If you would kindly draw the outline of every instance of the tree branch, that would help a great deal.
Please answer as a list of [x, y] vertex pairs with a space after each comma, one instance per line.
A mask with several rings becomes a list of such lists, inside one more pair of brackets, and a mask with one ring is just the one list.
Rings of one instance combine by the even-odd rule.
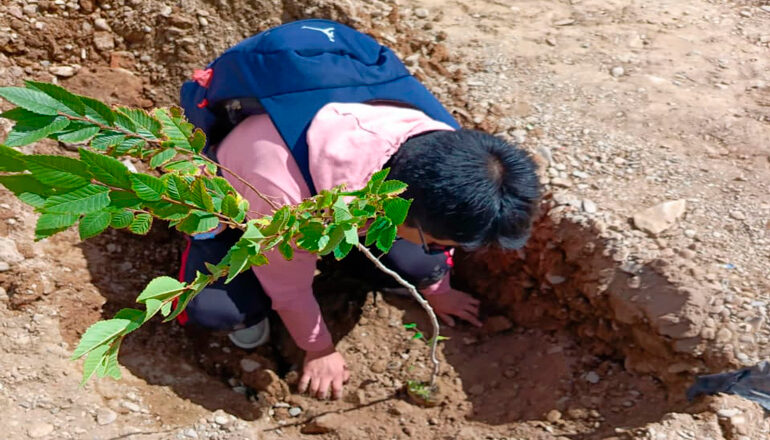
[[409, 290], [410, 294], [414, 297], [426, 312], [430, 318], [433, 329], [433, 335], [431, 343], [430, 354], [431, 361], [433, 365], [430, 382], [431, 387], [435, 386], [435, 381], [439, 371], [439, 363], [436, 353], [440, 329], [437, 317], [433, 309], [425, 298], [417, 291], [416, 287], [402, 278], [399, 274], [385, 266], [378, 258], [374, 256], [368, 248], [358, 242], [357, 247], [368, 259], [374, 263], [377, 268], [394, 278], [397, 282]]

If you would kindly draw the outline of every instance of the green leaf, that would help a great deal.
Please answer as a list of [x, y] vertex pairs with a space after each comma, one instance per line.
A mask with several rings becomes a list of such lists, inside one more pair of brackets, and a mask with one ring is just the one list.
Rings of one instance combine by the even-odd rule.
[[343, 228], [344, 234], [344, 238], [345, 242], [353, 246], [357, 245], [359, 242], [358, 230], [355, 226], [351, 225], [344, 225]]
[[160, 219], [169, 220], [181, 220], [188, 216], [191, 210], [190, 208], [176, 204], [163, 201], [159, 201], [157, 202], [149, 202], [145, 205], [150, 208], [153, 214]]
[[152, 298], [145, 300], [145, 304], [146, 310], [144, 319], [144, 323], [148, 321], [160, 310], [164, 303], [160, 300]]
[[221, 212], [228, 217], [233, 218], [239, 215], [239, 210], [238, 203], [236, 197], [231, 194], [227, 194], [229, 195], [225, 196], [222, 202]]
[[104, 356], [104, 359], [101, 367], [97, 370], [97, 374], [101, 377], [109, 376], [115, 379], [120, 379], [121, 375], [118, 359], [118, 351], [120, 346], [121, 340], [118, 340], [112, 345]]
[[334, 194], [327, 190], [322, 190], [320, 194], [317, 197], [317, 206], [316, 204], [317, 209], [321, 209], [330, 207], [334, 200]]
[[125, 191], [114, 190], [110, 192], [110, 200], [111, 198], [110, 206], [114, 208], [133, 208], [137, 209], [141, 207], [143, 203], [143, 201], [137, 197], [133, 192]]
[[140, 213], [135, 215], [134, 219], [128, 228], [132, 233], [140, 235], [144, 235], [148, 233], [151, 227], [152, 223], [152, 216], [147, 213]]
[[183, 221], [176, 225], [176, 228], [180, 231], [191, 235], [209, 231], [215, 228], [219, 225], [219, 220], [215, 215], [201, 211], [192, 211], [190, 215], [183, 220]]
[[390, 180], [383, 183], [377, 191], [377, 194], [384, 195], [394, 195], [399, 194], [405, 191], [407, 187], [406, 183], [396, 180]]
[[163, 320], [163, 322], [168, 322], [176, 318], [180, 314], [181, 314], [192, 299], [214, 280], [214, 277], [210, 275], [205, 275], [200, 272], [196, 272], [196, 277], [194, 281], [188, 285], [189, 289], [183, 293], [178, 297], [178, 301], [172, 313]]
[[183, 174], [189, 174], [193, 175], [198, 173], [199, 169], [196, 165], [189, 160], [184, 159], [177, 161], [171, 162], [163, 166], [163, 169], [169, 172], [177, 172]]
[[215, 209], [212, 198], [207, 190], [204, 182], [204, 178], [197, 178], [191, 186], [191, 200], [196, 206], [209, 212], [214, 212]]
[[175, 174], [166, 174], [163, 178], [166, 182], [168, 190], [167, 191], [169, 196], [176, 201], [185, 202], [191, 199], [192, 195], [190, 189], [190, 183], [184, 178]]
[[280, 231], [284, 227], [288, 221], [290, 216], [290, 206], [283, 206], [274, 213], [270, 224], [261, 231], [265, 236], [273, 235]]
[[154, 110], [154, 116], [160, 121], [162, 129], [161, 128], [163, 134], [178, 147], [187, 150], [194, 151], [188, 139], [187, 135], [183, 132], [183, 128], [174, 121], [168, 110], [159, 108]]
[[193, 133], [190, 139], [190, 143], [192, 150], [196, 153], [200, 153], [206, 144], [206, 137], [204, 132], [198, 127]]
[[86, 165], [95, 178], [108, 185], [115, 187], [127, 189], [131, 188], [131, 182], [128, 177], [132, 174], [129, 170], [123, 163], [116, 159], [102, 154], [92, 152], [84, 148], [79, 149], [81, 159]]
[[352, 219], [353, 217], [343, 199], [339, 197], [333, 204], [334, 217], [334, 221], [338, 223], [346, 221]]
[[61, 111], [72, 116], [81, 116], [85, 115], [85, 106], [79, 97], [71, 93], [62, 87], [49, 83], [29, 81], [24, 81], [28, 88], [32, 88], [40, 91], [52, 98], [59, 104], [58, 108]]
[[83, 143], [89, 140], [97, 134], [98, 134], [100, 130], [99, 127], [92, 126], [82, 128], [59, 135], [57, 138], [58, 141], [66, 143], [73, 143], [71, 144]]
[[28, 168], [35, 178], [44, 184], [50, 185], [54, 187], [67, 189], [76, 188], [86, 185], [92, 177], [88, 171], [86, 165], [79, 160], [67, 157], [50, 155], [27, 155], [25, 158]]
[[24, 161], [24, 157], [25, 155], [7, 146], [0, 144], [0, 171], [11, 172], [17, 172], [26, 171], [27, 167]]
[[119, 111], [114, 111], [114, 115], [115, 119], [114, 125], [126, 132], [130, 132], [133, 133], [137, 132], [137, 126], [128, 116], [123, 113]]
[[113, 319], [127, 319], [131, 322], [126, 329], [123, 334], [125, 335], [137, 329], [145, 320], [146, 312], [141, 310], [130, 308], [125, 308], [120, 310], [114, 315]]
[[334, 255], [337, 260], [341, 260], [347, 256], [353, 247], [354, 246], [346, 241], [342, 241], [334, 250]]
[[134, 123], [137, 128], [137, 133], [146, 138], [154, 139], [158, 139], [161, 134], [161, 124], [148, 113], [144, 110], [135, 108], [119, 107], [118, 111], [126, 116]]
[[261, 232], [256, 225], [256, 221], [252, 220], [247, 224], [246, 229], [243, 234], [241, 238], [243, 239], [247, 239], [253, 242], [259, 241], [261, 239], [265, 238]]
[[238, 205], [239, 212], [237, 216], [233, 217], [233, 220], [240, 223], [241, 222], [245, 219], [249, 209], [249, 203], [247, 199], [241, 199]]
[[165, 302], [161, 308], [161, 312], [162, 316], [166, 317], [170, 314], [172, 306], [172, 302], [168, 301], [169, 302]]
[[164, 300], [172, 297], [177, 293], [186, 288], [185, 284], [175, 279], [168, 276], [163, 276], [152, 279], [137, 298], [136, 301], [142, 303], [147, 300], [150, 299]]
[[230, 258], [229, 259], [230, 264], [227, 278], [224, 284], [229, 284], [234, 278], [246, 269], [251, 255], [247, 246], [239, 245], [235, 245], [229, 253]]
[[83, 373], [80, 385], [83, 386], [94, 374], [99, 366], [103, 363], [105, 355], [110, 348], [110, 345], [101, 345], [95, 348], [89, 353], [83, 364]]
[[60, 214], [42, 213], [37, 221], [35, 231], [35, 241], [40, 240], [51, 236], [57, 233], [67, 229], [75, 223], [78, 219], [80, 215], [72, 214]]
[[101, 210], [109, 205], [110, 201], [109, 194], [109, 188], [100, 185], [89, 184], [85, 186], [70, 192], [59, 195], [53, 195], [47, 199], [43, 208], [47, 212], [64, 214], [68, 213], [79, 214], [85, 214]]
[[415, 323], [406, 323], [408, 324], [403, 324], [404, 329], [415, 329], [417, 328], [417, 324]]
[[378, 235], [376, 244], [378, 249], [379, 249], [384, 253], [388, 252], [392, 246], [396, 236], [397, 232], [397, 227], [393, 225], [389, 226], [391, 227], [385, 229]]
[[156, 168], [168, 162], [176, 156], [176, 150], [172, 148], [168, 148], [156, 154], [152, 157], [150, 161], [150, 165], [152, 168]]
[[111, 214], [106, 211], [97, 211], [85, 215], [79, 222], [79, 232], [81, 240], [83, 240], [97, 235], [104, 231], [109, 226], [111, 218]]
[[4, 98], [8, 101], [17, 106], [37, 114], [46, 115], [58, 115], [60, 111], [67, 108], [46, 94], [38, 90], [28, 88], [16, 87], [2, 87], [0, 90], [0, 96]]
[[392, 223], [390, 219], [386, 217], [378, 217], [372, 224], [368, 229], [365, 238], [364, 246], [369, 246], [376, 242], [378, 237], [385, 229], [391, 227]]
[[290, 242], [286, 241], [283, 241], [278, 245], [278, 249], [281, 254], [285, 259], [289, 261], [293, 259], [294, 254], [294, 250]]
[[[313, 252], [318, 251], [321, 247], [320, 240], [323, 235], [324, 229], [325, 229], [323, 225], [320, 221], [312, 221], [307, 224], [299, 228], [300, 237], [297, 238], [296, 242], [298, 247]], [[322, 244], [325, 246], [326, 243]]]
[[115, 121], [114, 113], [110, 107], [98, 100], [88, 97], [82, 96], [78, 96], [80, 100], [85, 106], [85, 114], [88, 119], [111, 127]]
[[59, 116], [47, 121], [45, 117], [40, 118], [40, 122], [47, 122], [45, 126], [31, 125], [22, 125], [18, 121], [5, 140], [6, 146], [17, 147], [27, 145], [47, 137], [62, 130], [68, 126], [70, 122], [65, 116]]
[[321, 255], [326, 255], [330, 253], [343, 241], [344, 237], [344, 232], [343, 227], [336, 225], [331, 225], [328, 232], [328, 236], [329, 240], [319, 253]]
[[106, 151], [110, 148], [120, 144], [126, 139], [125, 135], [117, 132], [105, 131], [95, 136], [91, 141], [90, 146], [94, 149], [102, 151]]
[[124, 155], [128, 154], [137, 150], [141, 150], [145, 146], [146, 142], [139, 138], [127, 138], [115, 147], [112, 153], [114, 155]]
[[71, 356], [71, 360], [77, 359], [83, 356], [99, 346], [107, 343], [122, 333], [132, 321], [125, 319], [109, 319], [111, 320], [99, 321], [89, 327], [82, 336], [78, 345]]
[[209, 178], [205, 179], [204, 183], [205, 183], [207, 188], [213, 193], [221, 197], [225, 197], [228, 193], [237, 194], [237, 192], [230, 184], [226, 179], [216, 176], [218, 177]]
[[129, 226], [133, 222], [134, 218], [134, 213], [128, 210], [122, 210], [124, 211], [112, 212], [111, 215], [110, 222], [110, 226], [117, 229], [125, 228]]
[[160, 179], [146, 174], [138, 173], [133, 173], [128, 176], [131, 181], [131, 187], [139, 198], [148, 201], [155, 201], [160, 200], [165, 193], [166, 189], [165, 183]]
[[389, 199], [384, 202], [384, 210], [386, 215], [394, 225], [400, 225], [405, 221], [412, 201], [400, 198], [392, 198], [394, 199]]
[[0, 113], [0, 117], [18, 122], [29, 125], [33, 120], [38, 119], [45, 119], [49, 121], [53, 120], [57, 116], [51, 115], [40, 115], [36, 113], [29, 111], [19, 107], [15, 107], [7, 111]]

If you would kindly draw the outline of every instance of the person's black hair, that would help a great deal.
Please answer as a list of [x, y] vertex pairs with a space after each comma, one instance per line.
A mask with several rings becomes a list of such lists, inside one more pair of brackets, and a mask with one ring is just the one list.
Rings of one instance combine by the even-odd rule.
[[386, 165], [391, 168], [388, 178], [400, 180], [409, 185], [403, 197], [413, 199], [406, 225], [414, 227], [420, 226], [423, 231], [438, 239], [452, 240], [469, 249], [490, 246], [511, 249], [522, 247], [528, 237], [540, 192], [539, 180], [536, 174], [536, 165], [526, 151], [498, 137], [479, 131], [463, 129], [456, 131], [433, 131], [407, 139]]

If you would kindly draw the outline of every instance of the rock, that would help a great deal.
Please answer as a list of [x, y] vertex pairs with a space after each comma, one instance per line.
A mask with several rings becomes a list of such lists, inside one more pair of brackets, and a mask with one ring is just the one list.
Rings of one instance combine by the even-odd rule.
[[48, 423], [38, 422], [29, 427], [27, 432], [30, 438], [39, 438], [47, 436], [53, 432], [54, 426]]
[[243, 358], [240, 362], [241, 369], [245, 372], [250, 373], [257, 370], [257, 369], [261, 368], [262, 364], [254, 360], [247, 358]]
[[621, 66], [616, 66], [612, 68], [610, 72], [613, 77], [620, 77], [624, 75], [625, 71], [623, 67]]
[[77, 71], [74, 66], [52, 66], [48, 69], [50, 73], [58, 77], [67, 78], [74, 76]]
[[556, 40], [552, 37], [546, 37], [545, 42], [550, 46], [556, 46], [557, 44]]
[[752, 17], [752, 14], [750, 10], [745, 9], [740, 11], [740, 15], [743, 17], [749, 18]]
[[302, 413], [302, 409], [298, 407], [293, 407], [288, 410], [289, 415], [293, 417], [297, 417]]
[[561, 284], [565, 282], [567, 278], [563, 276], [549, 273], [545, 277], [548, 282], [552, 285], [557, 285]]
[[723, 327], [717, 331], [716, 336], [716, 341], [722, 343], [729, 342], [732, 338], [732, 333], [728, 328], [724, 327]]
[[334, 432], [344, 427], [349, 423], [346, 417], [340, 414], [334, 413], [329, 413], [318, 417], [306, 425], [301, 428], [301, 434], [322, 434]]
[[0, 287], [0, 301], [4, 301], [8, 299], [10, 299], [9, 298], [5, 289], [6, 288]]
[[664, 202], [646, 209], [637, 213], [633, 217], [634, 225], [639, 229], [653, 235], [657, 235], [674, 225], [684, 214], [686, 210], [686, 201], [682, 199], [678, 200]]
[[219, 414], [214, 417], [214, 421], [217, 425], [224, 426], [228, 424], [229, 424], [230, 420], [226, 415], [222, 414]]
[[585, 376], [586, 381], [593, 384], [599, 383], [600, 379], [599, 375], [595, 372], [593, 371], [589, 371]]
[[371, 367], [371, 371], [378, 374], [382, 373], [386, 371], [388, 362], [384, 359], [381, 359], [374, 362]]
[[96, 416], [97, 423], [100, 425], [107, 425], [114, 422], [118, 417], [117, 413], [107, 408], [102, 408], [97, 411]]
[[550, 411], [546, 414], [546, 418], [549, 422], [554, 423], [560, 420], [561, 420], [562, 416], [561, 412], [555, 409]]
[[162, 16], [166, 18], [170, 17], [172, 13], [173, 12], [171, 7], [167, 5], [165, 5], [160, 9], [159, 14]]
[[551, 184], [554, 186], [567, 188], [572, 187], [572, 182], [568, 179], [557, 177], [550, 180]]
[[198, 19], [200, 26], [204, 27], [208, 26], [209, 22], [208, 21], [205, 17], [199, 16]]
[[5, 237], [0, 237], [0, 260], [11, 265], [21, 262], [25, 259], [23, 255], [17, 249], [15, 241], [9, 238]]
[[730, 211], [730, 217], [737, 220], [745, 220], [746, 218], [745, 214], [743, 212], [733, 210], [735, 211]]
[[10, 269], [10, 265], [6, 262], [4, 261], [0, 261], [0, 273], [8, 271]]
[[736, 408], [724, 408], [726, 409], [721, 409], [717, 411], [717, 413], [718, 417], [723, 418], [730, 418], [735, 416], [741, 413], [740, 409]]
[[527, 131], [522, 129], [512, 130], [511, 135], [514, 139], [516, 143], [521, 144], [525, 142], [526, 142], [527, 136]]
[[598, 209], [596, 204], [592, 201], [588, 199], [584, 199], [582, 202], [582, 208], [584, 212], [591, 213], [596, 213]]
[[419, 18], [425, 19], [429, 16], [429, 12], [427, 9], [423, 8], [418, 8], [414, 10], [414, 15]]
[[186, 437], [195, 439], [199, 438], [199, 436], [196, 430], [191, 428], [184, 431], [183, 434]]
[[94, 32], [93, 41], [94, 45], [99, 51], [104, 52], [112, 51], [115, 47], [114, 38], [112, 33], [104, 31]]
[[760, 6], [760, 9], [764, 11], [765, 12], [770, 13], [770, 5], [762, 5], [764, 6]]
[[509, 330], [513, 327], [513, 323], [507, 317], [500, 315], [487, 318], [484, 323], [483, 328], [486, 332], [491, 334], [498, 333]]
[[133, 402], [128, 401], [124, 401], [120, 403], [122, 407], [127, 409], [132, 412], [140, 412], [141, 409], [140, 406]]
[[103, 31], [111, 31], [111, 29], [109, 25], [105, 19], [100, 17], [95, 19], [93, 24], [95, 29]]

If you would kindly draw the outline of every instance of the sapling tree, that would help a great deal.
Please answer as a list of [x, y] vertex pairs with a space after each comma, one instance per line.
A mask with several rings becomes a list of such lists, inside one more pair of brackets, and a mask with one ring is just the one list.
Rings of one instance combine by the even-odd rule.
[[[269, 264], [266, 252], [276, 249], [285, 258], [291, 260], [296, 249], [342, 259], [355, 247], [381, 269], [407, 288], [429, 315], [434, 328], [430, 354], [433, 368], [429, 384], [433, 385], [440, 366], [435, 352], [440, 328], [434, 311], [414, 287], [381, 263], [367, 247], [372, 245], [388, 253], [396, 236], [397, 228], [406, 218], [411, 201], [399, 197], [407, 185], [397, 180], [387, 180], [388, 169], [375, 172], [365, 188], [350, 192], [343, 186], [332, 188], [292, 206], [279, 206], [238, 175], [201, 154], [207, 140], [203, 132], [188, 123], [178, 108], [158, 108], [150, 112], [135, 108], [111, 107], [98, 100], [74, 94], [54, 84], [28, 81], [24, 87], [0, 87], [0, 95], [15, 106], [1, 115], [15, 124], [0, 147], [0, 183], [40, 214], [35, 229], [35, 240], [44, 239], [76, 225], [81, 239], [92, 238], [109, 228], [124, 229], [139, 235], [147, 234], [156, 218], [185, 234], [198, 234], [223, 225], [244, 231], [241, 237], [221, 261], [207, 263], [208, 274], [197, 272], [194, 280], [186, 283], [164, 275], [150, 281], [135, 301], [144, 307], [122, 309], [111, 319], [96, 322], [85, 331], [71, 358], [83, 358], [83, 384], [93, 376], [119, 378], [118, 353], [123, 338], [160, 313], [166, 322], [175, 319], [202, 289], [223, 276], [227, 282], [252, 266]], [[79, 146], [77, 156], [25, 154], [15, 149], [45, 138]], [[268, 214], [249, 211], [249, 202], [218, 174], [219, 170], [243, 183], [274, 210]], [[131, 157], [147, 162], [149, 173], [132, 171], [119, 159]], [[363, 244], [359, 235], [365, 229]]]

